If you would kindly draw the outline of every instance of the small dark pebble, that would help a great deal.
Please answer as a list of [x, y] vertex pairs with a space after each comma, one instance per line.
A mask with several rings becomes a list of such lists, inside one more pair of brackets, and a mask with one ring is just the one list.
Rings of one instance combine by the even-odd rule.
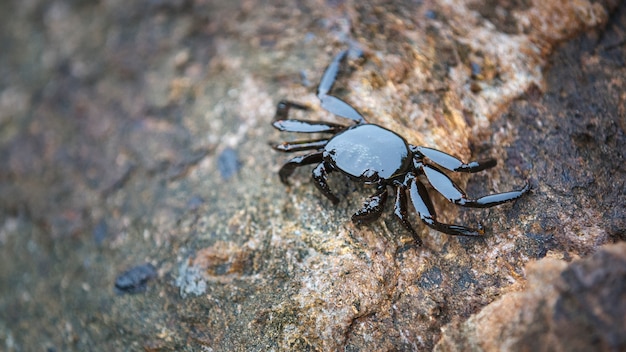
[[219, 156], [217, 162], [220, 173], [224, 180], [227, 180], [236, 174], [239, 170], [241, 165], [240, 164], [236, 150], [229, 148], [225, 148]]
[[147, 264], [138, 265], [126, 271], [117, 277], [115, 284], [115, 292], [120, 295], [125, 294], [134, 294], [144, 292], [147, 286], [147, 282], [157, 276], [156, 268], [151, 264], [147, 263]]

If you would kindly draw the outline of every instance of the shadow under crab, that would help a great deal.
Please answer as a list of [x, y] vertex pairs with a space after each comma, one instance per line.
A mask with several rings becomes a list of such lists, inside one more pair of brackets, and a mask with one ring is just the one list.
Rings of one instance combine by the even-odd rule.
[[450, 201], [461, 206], [479, 208], [490, 207], [518, 199], [530, 190], [529, 182], [520, 190], [489, 195], [475, 199], [468, 198], [465, 192], [450, 179], [441, 169], [456, 172], [474, 173], [496, 166], [496, 159], [488, 159], [466, 163], [455, 157], [435, 149], [408, 144], [402, 136], [379, 125], [367, 123], [360, 113], [346, 102], [329, 94], [335, 81], [341, 63], [347, 55], [347, 51], [342, 51], [335, 57], [322, 76], [317, 92], [322, 108], [338, 116], [352, 120], [355, 124], [348, 126], [328, 122], [288, 119], [289, 109], [309, 110], [307, 106], [284, 100], [278, 104], [273, 126], [280, 131], [306, 133], [327, 133], [332, 135], [328, 138], [290, 142], [273, 145], [274, 149], [284, 152], [314, 150], [314, 152], [294, 157], [281, 167], [279, 175], [282, 182], [288, 185], [288, 178], [296, 168], [304, 165], [315, 164], [312, 174], [316, 186], [334, 205], [340, 201], [328, 187], [327, 178], [329, 173], [337, 170], [355, 181], [373, 185], [376, 189], [375, 193], [364, 201], [363, 207], [352, 216], [352, 221], [357, 224], [369, 223], [380, 217], [387, 199], [389, 185], [395, 189], [395, 199], [394, 214], [411, 234], [416, 244], [421, 245], [421, 240], [407, 218], [408, 198], [422, 221], [433, 229], [451, 235], [478, 236], [484, 233], [482, 227], [475, 228], [439, 222], [432, 202], [425, 185], [419, 177], [423, 175], [434, 189]]

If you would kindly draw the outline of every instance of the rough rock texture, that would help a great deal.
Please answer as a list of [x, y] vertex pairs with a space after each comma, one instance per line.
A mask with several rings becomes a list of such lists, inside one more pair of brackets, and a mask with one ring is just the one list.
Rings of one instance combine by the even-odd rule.
[[[626, 239], [624, 146], [626, 142], [626, 7], [619, 1], [317, 1], [309, 2], [244, 0], [236, 3], [198, 0], [125, 1], [35, 0], [0, 2], [0, 232], [0, 349], [11, 351], [47, 350], [431, 350], [443, 336], [442, 348], [477, 344], [474, 331], [450, 335], [451, 329], [476, 320], [489, 303], [532, 287], [524, 269], [529, 262], [546, 257], [562, 263], [604, 252], [622, 259], [623, 246], [602, 247]], [[318, 107], [314, 88], [331, 57], [345, 47], [352, 49], [348, 66], [341, 74], [333, 92], [361, 110], [367, 120], [399, 132], [412, 143], [430, 146], [470, 159], [495, 157], [499, 166], [479, 174], [453, 176], [472, 196], [515, 189], [530, 178], [535, 192], [515, 203], [486, 210], [461, 210], [432, 194], [441, 220], [472, 225], [482, 222], [488, 230], [484, 238], [453, 238], [427, 229], [411, 214], [425, 245], [417, 249], [387, 207], [381, 220], [358, 228], [348, 220], [372, 191], [336, 174], [329, 182], [343, 201], [335, 208], [311, 184], [307, 167], [297, 171], [289, 188], [281, 184], [276, 172], [287, 157], [271, 151], [267, 142], [301, 138], [275, 132], [270, 125], [278, 100], [286, 98], [310, 104], [314, 109], [306, 119], [334, 119]], [[577, 261], [566, 267], [575, 274], [555, 289], [564, 299], [545, 312], [607, 333], [590, 342], [610, 350], [623, 327], [602, 330], [608, 315], [574, 316], [587, 294], [587, 270]], [[620, 292], [593, 287], [618, 307]], [[523, 341], [512, 330], [502, 341]], [[551, 336], [569, 333], [556, 324]], [[116, 283], [130, 293], [120, 295]]]
[[604, 247], [588, 258], [576, 260], [569, 264], [562, 260], [547, 258], [527, 264], [528, 283], [522, 291], [507, 294], [461, 324], [451, 324], [445, 328], [442, 339], [435, 347], [435, 351], [501, 350], [512, 351], [589, 351], [621, 351], [626, 349], [626, 279], [626, 243], [621, 243]]

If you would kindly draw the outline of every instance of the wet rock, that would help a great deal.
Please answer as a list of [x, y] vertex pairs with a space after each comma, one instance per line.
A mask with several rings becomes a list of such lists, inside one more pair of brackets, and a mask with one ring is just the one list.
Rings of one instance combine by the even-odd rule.
[[626, 312], [626, 243], [604, 246], [596, 253], [588, 258], [576, 260], [570, 263], [552, 258], [547, 258], [527, 264], [528, 283], [522, 291], [509, 293], [486, 307], [463, 323], [453, 323], [443, 328], [442, 338], [435, 347], [435, 351], [489, 351], [496, 350], [519, 351], [535, 350], [554, 351], [620, 351], [626, 349], [626, 339], [624, 321]]
[[[525, 289], [525, 264], [540, 257], [562, 260], [590, 256], [604, 244], [625, 239], [624, 148], [624, 5], [615, 1], [538, 2], [444, 1], [299, 2], [276, 2], [154, 1], [132, 3], [31, 0], [0, 3], [0, 42], [12, 49], [0, 54], [0, 247], [0, 344], [11, 350], [183, 350], [431, 350], [441, 337], [441, 327], [452, 321], [463, 322], [505, 294]], [[305, 167], [294, 173], [290, 189], [281, 184], [276, 172], [287, 157], [272, 152], [267, 142], [279, 137], [270, 125], [279, 99], [292, 99], [311, 105], [311, 111], [294, 111], [295, 118], [334, 119], [320, 109], [314, 86], [334, 53], [349, 47], [363, 53], [362, 58], [350, 57], [332, 92], [357, 107], [369, 121], [402, 133], [411, 143], [437, 148], [467, 159], [494, 157], [499, 166], [474, 175], [453, 175], [455, 181], [475, 196], [513, 189], [530, 177], [536, 186], [532, 194], [518, 202], [486, 210], [463, 210], [434, 195], [434, 201], [440, 220], [471, 225], [482, 221], [487, 233], [480, 238], [455, 238], [427, 230], [411, 210], [409, 216], [425, 242], [417, 249], [389, 209], [374, 223], [355, 228], [349, 218], [372, 192], [334, 173], [329, 181], [342, 200], [335, 208], [316, 190]], [[140, 291], [152, 270], [120, 275], [119, 268], [132, 267], [139, 258], [154, 258], [162, 281], [130, 299], [115, 296], [112, 279], [120, 276], [120, 287]], [[576, 294], [553, 305], [568, 321], [586, 294]], [[588, 293], [585, 276], [575, 276], [566, 284]], [[228, 146], [237, 148], [220, 167], [216, 152]], [[606, 328], [605, 340], [611, 342], [616, 332]], [[302, 71], [313, 87], [302, 85]], [[610, 15], [616, 4], [623, 9]]]

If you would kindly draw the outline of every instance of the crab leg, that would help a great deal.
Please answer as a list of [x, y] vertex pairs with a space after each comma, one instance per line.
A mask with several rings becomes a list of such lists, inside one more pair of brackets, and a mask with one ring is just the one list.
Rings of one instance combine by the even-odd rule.
[[408, 219], [407, 204], [407, 194], [406, 196], [407, 184], [408, 178], [405, 178], [405, 183], [397, 183], [396, 198], [394, 208], [394, 215], [399, 218], [401, 223], [411, 234], [414, 239], [416, 245], [421, 246], [423, 242], [412, 226]]
[[297, 156], [291, 159], [281, 167], [279, 171], [279, 175], [282, 182], [287, 185], [289, 184], [288, 179], [289, 177], [297, 167], [310, 164], [316, 163], [320, 163], [322, 160], [322, 152], [318, 152], [305, 155]]
[[[338, 204], [339, 200], [331, 191], [328, 185], [327, 181], [327, 177], [328, 173], [332, 172], [333, 168], [328, 163], [324, 162], [320, 162], [312, 171], [312, 176], [315, 181], [315, 183], [318, 188], [333, 204]], [[319, 154], [322, 155], [321, 151]]]
[[274, 119], [274, 120], [278, 120], [287, 119], [289, 112], [290, 108], [294, 108], [300, 110], [309, 111], [310, 109], [308, 106], [298, 103], [286, 100], [281, 100], [278, 104]]
[[364, 119], [352, 106], [340, 99], [336, 97], [329, 95], [320, 96], [321, 106], [326, 110], [336, 115], [353, 120], [359, 123], [365, 123]]
[[448, 170], [456, 172], [463, 172], [474, 173], [489, 168], [494, 167], [498, 162], [494, 159], [488, 159], [477, 161], [473, 161], [467, 164], [452, 155], [446, 153], [435, 149], [419, 146], [415, 146], [411, 145], [410, 148], [413, 153], [419, 158], [427, 157], [432, 162]]
[[324, 73], [320, 81], [317, 91], [317, 96], [325, 96], [332, 88], [336, 79], [337, 74], [339, 70], [341, 63], [346, 56], [348, 51], [347, 50], [343, 50], [334, 57], [333, 61], [329, 64]]
[[291, 132], [308, 133], [336, 133], [346, 127], [338, 124], [326, 122], [320, 122], [303, 120], [289, 119], [286, 120], [277, 120], [272, 123], [273, 127], [281, 131]]
[[490, 195], [475, 199], [468, 199], [465, 192], [458, 187], [446, 174], [434, 167], [429, 165], [423, 165], [422, 169], [431, 185], [441, 194], [453, 203], [466, 207], [481, 208], [490, 207], [514, 200], [519, 198], [530, 190], [529, 182], [520, 190]]
[[272, 148], [278, 151], [287, 152], [295, 152], [305, 150], [312, 150], [310, 149], [320, 150], [328, 143], [328, 139], [320, 139], [316, 140], [309, 140], [290, 142], [285, 142], [278, 144], [272, 145]]
[[377, 188], [376, 193], [368, 198], [364, 203], [362, 208], [355, 213], [352, 217], [352, 221], [357, 224], [363, 224], [371, 222], [379, 218], [381, 215], [388, 196], [387, 187], [382, 185]]
[[482, 235], [485, 232], [481, 229], [483, 228], [475, 229], [459, 225], [447, 224], [436, 221], [436, 214], [426, 188], [423, 183], [409, 174], [404, 182], [409, 182], [409, 194], [414, 207], [423, 222], [428, 226], [438, 231], [451, 235], [474, 236]]
[[364, 118], [350, 105], [344, 101], [334, 96], [328, 94], [334, 84], [341, 63], [347, 54], [347, 49], [338, 53], [326, 69], [323, 75], [317, 90], [317, 95], [321, 102], [322, 108], [336, 115], [356, 121], [358, 123], [365, 123]]

